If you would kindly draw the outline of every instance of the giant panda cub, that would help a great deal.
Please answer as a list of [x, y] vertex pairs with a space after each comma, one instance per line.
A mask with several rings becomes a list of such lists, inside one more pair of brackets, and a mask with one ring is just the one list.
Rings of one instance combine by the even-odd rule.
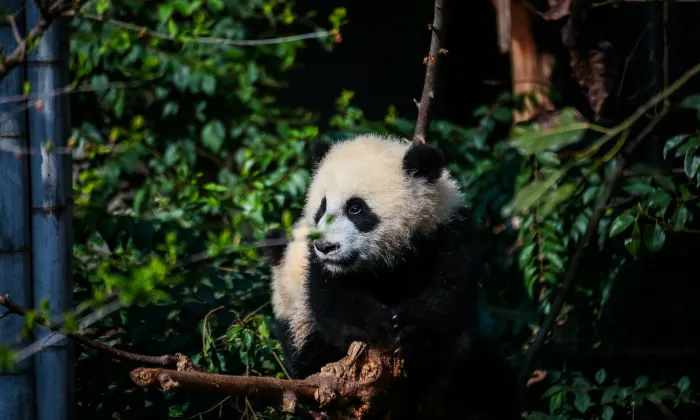
[[[447, 170], [441, 151], [427, 144], [410, 144], [399, 139], [369, 134], [358, 136], [334, 145], [318, 141], [313, 149], [315, 167], [301, 218], [294, 228], [294, 238], [281, 252], [271, 252], [273, 309], [286, 362], [293, 376], [304, 377], [319, 371], [323, 365], [342, 359], [352, 341], [360, 340], [369, 344], [394, 346], [404, 359], [407, 375], [402, 412], [392, 411], [392, 418], [441, 418], [479, 413], [491, 414], [494, 419], [520, 418], [516, 405], [515, 387], [505, 363], [477, 332], [477, 302], [480, 253], [475, 224], [468, 209], [462, 204], [458, 186]], [[312, 230], [320, 231], [321, 237], [306, 236]]]

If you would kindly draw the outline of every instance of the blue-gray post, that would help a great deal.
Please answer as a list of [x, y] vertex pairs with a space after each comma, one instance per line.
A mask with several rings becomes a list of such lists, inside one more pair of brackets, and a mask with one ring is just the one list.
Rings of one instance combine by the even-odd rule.
[[[26, 134], [27, 116], [23, 101], [0, 103], [0, 293], [7, 293], [16, 303], [25, 307], [32, 307], [31, 271], [30, 220], [29, 206], [30, 190], [27, 155], [17, 155], [14, 151], [29, 148]], [[35, 407], [33, 360], [29, 358], [17, 365], [13, 372], [0, 372], [0, 420], [36, 420]], [[18, 340], [25, 320], [15, 315], [0, 319], [0, 346], [11, 346], [17, 349], [28, 343]], [[23, 95], [24, 68], [20, 66], [13, 69], [0, 83], [0, 100]], [[10, 53], [18, 46], [10, 22], [3, 18], [0, 22], [0, 44], [3, 48], [3, 56]], [[6, 14], [21, 10], [24, 0], [3, 0], [0, 12]], [[15, 21], [20, 37], [25, 34], [25, 18], [20, 12]]]
[[[73, 287], [71, 271], [72, 239], [72, 178], [71, 155], [63, 150], [67, 146], [70, 133], [69, 95], [50, 95], [70, 84], [68, 65], [68, 22], [62, 18], [53, 22], [36, 47], [27, 57], [27, 77], [33, 94], [45, 95], [42, 106], [30, 106], [28, 111], [30, 146], [35, 153], [30, 158], [32, 234], [33, 291], [34, 305], [38, 306], [43, 299], [47, 299], [54, 317], [73, 309]], [[38, 420], [68, 420], [74, 418], [74, 365], [73, 342], [64, 338], [35, 354], [35, 377]], [[40, 21], [40, 12], [35, 1], [25, 1], [27, 27], [34, 27]], [[37, 329], [37, 339], [44, 339], [51, 333], [45, 329]]]

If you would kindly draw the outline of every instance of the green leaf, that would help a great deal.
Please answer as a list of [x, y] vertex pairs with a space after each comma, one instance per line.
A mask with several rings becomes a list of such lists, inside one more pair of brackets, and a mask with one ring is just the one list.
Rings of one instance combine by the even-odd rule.
[[507, 123], [511, 121], [512, 117], [512, 113], [510, 109], [505, 107], [498, 107], [493, 111], [492, 118], [496, 121]]
[[225, 133], [225, 128], [222, 122], [218, 120], [213, 120], [206, 124], [203, 128], [201, 134], [203, 144], [209, 149], [214, 152], [218, 152], [223, 144]]
[[547, 196], [540, 210], [541, 217], [546, 217], [557, 205], [566, 200], [576, 191], [576, 185], [571, 183], [567, 183], [562, 185], [547, 195]]
[[639, 376], [635, 381], [635, 389], [643, 389], [648, 388], [649, 382], [649, 377], [647, 376]]
[[201, 81], [201, 85], [202, 89], [206, 94], [211, 95], [215, 92], [216, 88], [216, 78], [210, 75], [204, 75]]
[[669, 151], [673, 149], [679, 145], [689, 137], [687, 134], [680, 134], [682, 135], [677, 135], [669, 139], [664, 146], [663, 152], [663, 156], [665, 160], [666, 159]]
[[688, 390], [689, 389], [691, 384], [690, 379], [688, 376], [683, 376], [679, 381], [677, 385], [678, 389], [679, 387], [680, 392], [684, 392]]
[[595, 375], [595, 379], [598, 384], [601, 385], [605, 380], [607, 376], [607, 373], [605, 369], [600, 369]]
[[601, 398], [601, 403], [605, 404], [612, 403], [615, 399], [617, 395], [619, 388], [618, 386], [614, 385], [613, 385], [604, 389], [603, 394]]
[[215, 183], [207, 183], [202, 187], [206, 190], [216, 192], [227, 192], [230, 190], [226, 187]]
[[641, 245], [641, 234], [639, 226], [637, 222], [635, 222], [634, 227], [631, 238], [626, 239], [624, 244], [628, 251], [633, 256], [637, 256]]
[[673, 224], [673, 228], [677, 230], [683, 228], [687, 222], [689, 218], [689, 210], [684, 206], [678, 206], [675, 211], [673, 215], [670, 220], [670, 223]]
[[609, 234], [609, 238], [615, 236], [621, 233], [627, 229], [636, 219], [635, 215], [631, 214], [632, 213], [628, 211], [621, 214], [612, 222]]
[[613, 407], [609, 406], [604, 406], [602, 412], [601, 416], [602, 420], [612, 420], [614, 416], [614, 411]]
[[622, 188], [627, 192], [632, 195], [639, 196], [645, 196], [657, 191], [652, 185], [644, 183], [634, 183], [626, 186]]
[[686, 176], [690, 179], [693, 179], [697, 173], [700, 166], [700, 156], [694, 155], [695, 150], [693, 150], [688, 152], [685, 156], [684, 163], [684, 168]]
[[542, 398], [547, 398], [553, 395], [562, 391], [562, 386], [558, 384], [551, 387], [544, 393], [543, 392]]
[[544, 254], [546, 258], [553, 267], [555, 270], [560, 272], [563, 271], [564, 267], [564, 263], [560, 256], [554, 253], [550, 252], [544, 252]]
[[700, 94], [694, 94], [689, 96], [688, 96], [682, 101], [681, 106], [681, 107], [690, 108], [698, 110], [700, 110]]
[[565, 397], [565, 392], [561, 392], [554, 394], [550, 399], [549, 405], [550, 413], [553, 414], [559, 408], [563, 405]]
[[591, 399], [587, 391], [574, 390], [573, 392], [575, 397], [574, 402], [574, 406], [579, 412], [584, 413], [587, 411], [591, 404]]
[[528, 266], [533, 257], [533, 252], [536, 245], [535, 243], [531, 243], [524, 247], [521, 251], [519, 257], [519, 265], [520, 269], [524, 269], [527, 265]]
[[517, 193], [509, 205], [503, 208], [503, 212], [506, 216], [515, 212], [519, 213], [530, 207], [539, 201], [542, 197], [556, 182], [560, 178], [564, 175], [565, 171], [563, 168], [552, 173], [544, 180], [538, 181], [534, 181], [517, 192]]
[[661, 211], [656, 216], [662, 216], [670, 204], [672, 200], [671, 195], [664, 191], [659, 190], [649, 195], [649, 205], [655, 207]]
[[171, 37], [174, 38], [177, 36], [178, 32], [178, 28], [176, 24], [173, 20], [169, 20], [167, 23], [168, 32]]
[[665, 241], [666, 236], [662, 226], [659, 224], [652, 225], [646, 225], [644, 229], [643, 241], [646, 248], [652, 253], [656, 253], [660, 251]]
[[551, 128], [543, 129], [540, 124], [536, 123], [524, 125], [518, 125], [512, 128], [510, 144], [517, 149], [524, 155], [531, 155], [550, 150], [557, 150], [567, 145], [578, 142], [590, 125], [586, 123], [580, 122], [575, 118], [575, 110], [572, 108], [565, 108], [557, 117]]

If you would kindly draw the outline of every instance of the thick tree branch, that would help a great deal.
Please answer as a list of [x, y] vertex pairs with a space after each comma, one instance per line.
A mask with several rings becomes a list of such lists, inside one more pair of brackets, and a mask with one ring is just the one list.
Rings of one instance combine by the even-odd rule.
[[248, 396], [281, 404], [284, 412], [295, 412], [297, 402], [316, 404], [323, 408], [331, 418], [346, 418], [348, 414], [359, 419], [379, 413], [385, 413], [388, 408], [387, 392], [402, 372], [402, 361], [390, 350], [367, 349], [363, 343], [356, 342], [351, 344], [347, 356], [340, 361], [326, 365], [319, 373], [302, 380], [288, 380], [266, 377], [252, 377], [223, 375], [195, 372], [184, 372], [164, 369], [140, 368], [130, 371], [131, 378], [140, 387], [161, 389], [167, 391], [184, 389], [213, 394]]
[[430, 113], [435, 93], [437, 73], [441, 59], [441, 55], [447, 54], [444, 44], [446, 23], [444, 8], [447, 0], [435, 0], [434, 21], [428, 28], [432, 30], [432, 34], [429, 55], [423, 59], [426, 66], [426, 74], [421, 98], [419, 102], [414, 100], [418, 108], [418, 115], [413, 140], [414, 143], [425, 143], [430, 122]]

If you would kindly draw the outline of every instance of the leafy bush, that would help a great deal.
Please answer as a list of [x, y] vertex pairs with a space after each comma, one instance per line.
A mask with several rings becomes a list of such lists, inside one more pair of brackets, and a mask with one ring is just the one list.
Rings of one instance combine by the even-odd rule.
[[[116, 299], [124, 306], [93, 325], [89, 331], [106, 343], [150, 355], [184, 353], [212, 372], [286, 377], [270, 317], [267, 268], [256, 245], [271, 228], [289, 229], [299, 214], [309, 179], [308, 142], [318, 137], [334, 139], [368, 131], [411, 137], [414, 124], [389, 105], [384, 121], [367, 121], [361, 109], [352, 105], [353, 91], [341, 91], [328, 132], [321, 132], [311, 111], [278, 107], [274, 97], [295, 62], [302, 40], [250, 47], [231, 45], [220, 39], [243, 40], [255, 34], [295, 33], [318, 18], [312, 12], [302, 16], [289, 2], [275, 0], [146, 2], [93, 0], [84, 3], [72, 25], [71, 68], [76, 82], [90, 86], [89, 92], [73, 95], [75, 228], [74, 273], [80, 312]], [[580, 122], [573, 109], [566, 109], [549, 121], [511, 127], [511, 109], [523, 102], [504, 93], [494, 104], [475, 109], [476, 126], [467, 128], [439, 120], [430, 126], [429, 139], [444, 151], [485, 234], [486, 260], [481, 316], [483, 329], [502, 341], [504, 353], [514, 355], [528, 348], [552, 304], [624, 147], [638, 130], [634, 120], [612, 128]], [[700, 208], [700, 138], [696, 132], [672, 132], [663, 146], [664, 166], [638, 162], [628, 168], [603, 213], [591, 246], [598, 255], [559, 317], [552, 345], [565, 347], [557, 336], [602, 317], [614, 283], [625, 280], [622, 271], [638, 258], [658, 253], [679, 233], [697, 232], [697, 215]], [[123, 363], [111, 362], [93, 351], [82, 351], [77, 364], [79, 418], [189, 417], [205, 412], [278, 418], [278, 412], [249, 400], [135, 390]], [[614, 378], [598, 365], [590, 372], [562, 372], [548, 367], [542, 398], [547, 402], [529, 418], [570, 418], [574, 416], [608, 419], [646, 402], [679, 404], [694, 402], [689, 376], [653, 382], [646, 376]], [[335, 31], [344, 23], [345, 10], [338, 8], [328, 20]], [[700, 95], [685, 99], [685, 108], [700, 110]], [[7, 368], [10, 350], [0, 347], [0, 367]], [[671, 169], [673, 159], [682, 159], [683, 173]], [[328, 36], [319, 41], [329, 50], [336, 36]], [[68, 316], [67, 327], [75, 329], [77, 315]], [[595, 342], [583, 350], [592, 352], [600, 343]], [[522, 367], [517, 356], [513, 368]]]

